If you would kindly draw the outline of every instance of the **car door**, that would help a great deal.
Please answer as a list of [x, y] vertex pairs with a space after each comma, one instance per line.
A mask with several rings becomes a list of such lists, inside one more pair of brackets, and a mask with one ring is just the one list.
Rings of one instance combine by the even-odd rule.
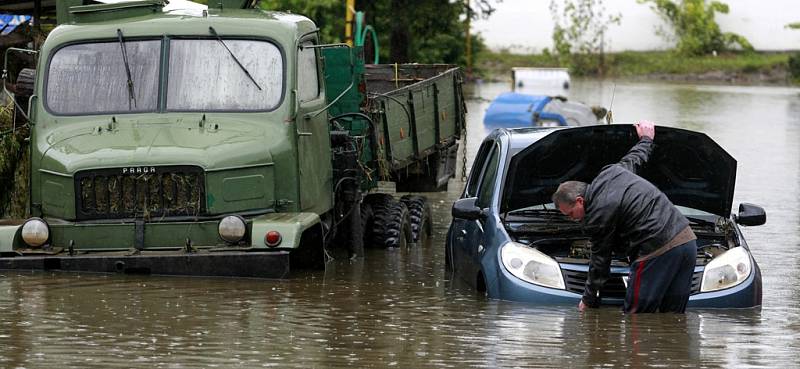
[[[463, 253], [464, 246], [463, 245], [466, 240], [468, 220], [457, 218], [453, 218], [449, 232], [448, 249], [446, 252], [450, 260], [448, 261], [457, 275], [461, 275], [461, 271], [464, 269], [465, 257]], [[468, 198], [476, 196], [482, 173], [484, 167], [489, 153], [492, 147], [492, 141], [486, 141], [480, 147], [473, 163], [467, 182], [465, 189], [460, 198]]]
[[[470, 220], [462, 219], [455, 219], [453, 232], [454, 242], [454, 255], [459, 255], [454, 260], [455, 269], [472, 285], [478, 288], [482, 287], [476, 285], [479, 280], [478, 276], [481, 271], [480, 259], [486, 247], [485, 230], [485, 219]], [[474, 181], [471, 177], [463, 198], [476, 197], [476, 206], [485, 209], [490, 206], [494, 190], [500, 154], [499, 144], [494, 141], [485, 143], [486, 147], [481, 148], [485, 154], [483, 158], [480, 173]]]

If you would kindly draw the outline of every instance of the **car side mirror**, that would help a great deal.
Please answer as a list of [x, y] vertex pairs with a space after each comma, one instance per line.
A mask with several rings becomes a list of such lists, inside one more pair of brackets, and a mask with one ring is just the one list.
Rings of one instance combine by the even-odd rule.
[[765, 224], [766, 220], [766, 215], [765, 210], [761, 207], [753, 204], [745, 203], [740, 203], [738, 214], [735, 219], [738, 224], [749, 226], [757, 226]]
[[481, 208], [476, 205], [477, 197], [472, 197], [470, 198], [465, 198], [457, 200], [454, 204], [452, 208], [452, 217], [469, 220], [476, 220], [486, 218]]

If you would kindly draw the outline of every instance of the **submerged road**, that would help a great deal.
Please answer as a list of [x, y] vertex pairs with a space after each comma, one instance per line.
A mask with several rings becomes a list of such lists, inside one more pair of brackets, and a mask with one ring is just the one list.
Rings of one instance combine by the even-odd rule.
[[[796, 367], [800, 343], [800, 274], [797, 267], [800, 249], [800, 145], [800, 89], [777, 87], [733, 87], [575, 80], [570, 98], [608, 106], [614, 94], [613, 114], [619, 123], [647, 119], [666, 125], [706, 132], [739, 161], [735, 203], [750, 202], [766, 208], [768, 224], [743, 230], [763, 274], [764, 302], [762, 309], [732, 310], [690, 310], [684, 315], [663, 314], [626, 317], [616, 308], [604, 308], [581, 315], [573, 306], [541, 307], [487, 299], [478, 293], [454, 287], [444, 269], [444, 242], [452, 201], [458, 197], [462, 183], [452, 180], [449, 192], [428, 194], [434, 213], [434, 237], [428, 245], [392, 250], [369, 250], [364, 260], [331, 262], [324, 271], [282, 281], [247, 279], [194, 278], [109, 275], [0, 272], [0, 367], [53, 368], [212, 368], [317, 368], [340, 367], [374, 368], [615, 367]], [[505, 83], [470, 86], [475, 97], [469, 101], [469, 159], [484, 135], [481, 125], [482, 114], [490, 100], [509, 86]]]

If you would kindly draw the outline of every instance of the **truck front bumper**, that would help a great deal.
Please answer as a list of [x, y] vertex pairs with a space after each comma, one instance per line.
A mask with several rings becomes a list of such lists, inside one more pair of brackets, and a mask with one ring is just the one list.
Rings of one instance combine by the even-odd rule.
[[[225, 245], [217, 233], [218, 220], [190, 222], [154, 222], [137, 225], [130, 223], [105, 224], [54, 222], [50, 225], [50, 241], [45, 247], [33, 248], [24, 244], [20, 235], [22, 221], [0, 223], [0, 269], [142, 274], [271, 278], [282, 278], [288, 276], [291, 259], [295, 267], [322, 261], [322, 230], [319, 217], [312, 213], [270, 213], [247, 219], [248, 237], [238, 244]], [[271, 231], [280, 232], [281, 243], [273, 248], [264, 245], [264, 235]], [[136, 238], [143, 240], [137, 245]]]
[[0, 257], [0, 269], [9, 270], [33, 270], [138, 274], [171, 275], [270, 278], [283, 278], [288, 276], [290, 268], [289, 251], [257, 252], [209, 252], [205, 251], [189, 252], [150, 252], [144, 251], [135, 255], [128, 255], [124, 253], [108, 253], [71, 256], [67, 254], [36, 256]]

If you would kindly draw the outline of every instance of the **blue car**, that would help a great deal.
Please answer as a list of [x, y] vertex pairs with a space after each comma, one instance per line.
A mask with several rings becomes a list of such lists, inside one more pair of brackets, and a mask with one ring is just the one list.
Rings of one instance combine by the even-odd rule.
[[[591, 181], [605, 165], [617, 162], [639, 139], [632, 125], [600, 125], [571, 128], [543, 128], [499, 129], [492, 131], [480, 146], [464, 191], [452, 208], [453, 219], [448, 232], [446, 244], [446, 267], [453, 276], [492, 298], [540, 304], [577, 304], [581, 298], [589, 269], [590, 235], [584, 233], [581, 225], [563, 216], [549, 199], [559, 184], [567, 180]], [[765, 224], [765, 211], [756, 205], [741, 203], [737, 215], [731, 214], [737, 165], [735, 159], [705, 134], [668, 127], [656, 127], [655, 151], [640, 174], [664, 192], [689, 220], [697, 238], [698, 250], [689, 307], [745, 308], [759, 306], [762, 300], [761, 274], [740, 229], [740, 225], [753, 226]], [[623, 254], [612, 261], [610, 277], [600, 292], [603, 304], [622, 305], [629, 273], [629, 262]]]
[[601, 107], [591, 107], [581, 103], [568, 100], [564, 97], [559, 96], [533, 95], [511, 92], [501, 94], [493, 100], [484, 115], [484, 126], [487, 130], [499, 128], [544, 127], [574, 126], [595, 125], [606, 115], [607, 111]]

